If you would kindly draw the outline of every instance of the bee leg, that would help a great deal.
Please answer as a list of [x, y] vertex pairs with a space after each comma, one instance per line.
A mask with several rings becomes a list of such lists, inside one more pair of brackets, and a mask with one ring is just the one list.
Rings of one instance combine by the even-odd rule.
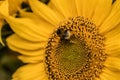
[[72, 40], [68, 41], [73, 44], [76, 44], [76, 42]]

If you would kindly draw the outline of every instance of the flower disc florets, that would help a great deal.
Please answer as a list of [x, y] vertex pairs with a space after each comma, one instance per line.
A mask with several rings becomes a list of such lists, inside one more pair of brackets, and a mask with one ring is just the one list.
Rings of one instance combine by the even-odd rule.
[[53, 33], [50, 37], [46, 48], [46, 54], [45, 59], [46, 67], [46, 71], [50, 80], [93, 80], [101, 74], [104, 67], [104, 63], [107, 57], [107, 56], [104, 50], [104, 46], [105, 37], [99, 33], [99, 30], [95, 24], [88, 19], [86, 19], [83, 17], [78, 16], [78, 17], [69, 18], [69, 19], [61, 23], [60, 24], [59, 26]]

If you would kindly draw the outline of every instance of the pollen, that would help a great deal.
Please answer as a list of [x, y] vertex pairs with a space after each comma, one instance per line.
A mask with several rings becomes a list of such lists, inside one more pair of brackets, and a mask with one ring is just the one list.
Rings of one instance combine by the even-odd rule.
[[106, 62], [107, 55], [105, 52], [105, 47], [104, 42], [105, 44], [105, 39], [104, 35], [100, 34], [99, 31], [98, 27], [90, 20], [88, 18], [84, 18], [84, 17], [79, 16], [77, 17], [70, 18], [64, 21], [59, 24], [57, 29], [52, 33], [48, 41], [45, 53], [45, 57], [46, 73], [48, 74], [49, 80], [95, 80], [95, 78], [99, 78], [101, 73], [105, 66], [104, 65], [105, 60]]

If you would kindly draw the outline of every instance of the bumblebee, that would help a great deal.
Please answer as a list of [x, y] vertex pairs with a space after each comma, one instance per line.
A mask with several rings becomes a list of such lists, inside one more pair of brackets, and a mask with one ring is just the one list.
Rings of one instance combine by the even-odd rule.
[[71, 36], [71, 31], [69, 30], [65, 30], [65, 31], [61, 29], [59, 29], [57, 30], [57, 34], [61, 39], [68, 40], [69, 40]]
[[65, 40], [66, 41], [70, 41], [68, 42], [73, 43], [75, 42], [71, 40], [71, 36], [73, 36], [73, 32], [70, 30], [66, 30], [58, 29], [57, 31], [57, 35], [60, 37], [61, 41]]

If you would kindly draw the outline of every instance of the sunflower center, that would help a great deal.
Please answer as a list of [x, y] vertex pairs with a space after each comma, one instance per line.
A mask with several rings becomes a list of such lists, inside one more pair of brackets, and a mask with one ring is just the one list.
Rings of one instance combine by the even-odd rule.
[[[71, 73], [75, 72], [80, 68], [86, 63], [86, 59], [88, 58], [85, 54], [84, 56], [85, 51], [83, 47], [85, 47], [78, 41], [81, 41], [76, 38], [77, 37], [71, 36], [72, 38], [69, 39], [75, 42], [74, 43], [69, 41], [70, 40], [63, 40], [65, 39], [61, 40], [61, 42], [56, 49], [57, 49], [55, 58], [58, 59], [56, 61], [59, 67], [58, 69], [61, 70], [62, 73], [66, 72], [64, 73], [69, 74], [73, 74]], [[65, 71], [62, 71], [63, 70]]]
[[50, 80], [93, 80], [98, 77], [102, 72], [103, 67], [104, 69], [104, 63], [107, 57], [107, 56], [104, 50], [104, 40], [105, 40], [104, 36], [99, 33], [99, 30], [94, 23], [89, 20], [89, 19], [78, 16], [78, 17], [69, 18], [69, 19], [59, 24], [59, 26], [53, 33], [50, 37], [46, 48], [45, 65], [46, 63], [46, 71]]

